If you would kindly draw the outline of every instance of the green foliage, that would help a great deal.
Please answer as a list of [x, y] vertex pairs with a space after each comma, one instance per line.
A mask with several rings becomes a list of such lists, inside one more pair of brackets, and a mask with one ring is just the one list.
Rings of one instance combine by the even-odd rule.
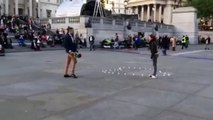
[[187, 0], [187, 4], [194, 7], [198, 10], [198, 17], [202, 17], [209, 18], [212, 16], [213, 16], [213, 0]]

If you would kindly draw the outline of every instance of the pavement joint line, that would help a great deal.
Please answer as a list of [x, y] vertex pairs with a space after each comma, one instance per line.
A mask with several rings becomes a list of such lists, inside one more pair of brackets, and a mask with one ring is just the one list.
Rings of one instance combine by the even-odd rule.
[[[45, 119], [49, 117], [54, 115], [55, 116], [56, 116], [62, 113], [66, 114], [68, 112], [72, 112], [70, 115], [83, 110], [85, 107], [89, 107], [93, 105], [98, 103], [99, 102], [106, 100], [108, 100], [112, 99], [112, 97], [116, 96], [116, 95], [126, 91], [126, 90], [130, 90], [131, 89], [136, 88], [141, 85], [144, 84], [144, 81], [143, 82], [137, 85], [134, 85], [130, 87], [124, 88], [115, 92], [112, 93], [99, 98], [95, 100], [89, 101], [86, 103], [79, 105], [78, 105], [74, 107], [69, 108], [65, 110], [58, 112], [51, 113], [50, 115], [43, 117], [41, 118], [44, 119]], [[87, 93], [83, 91], [82, 91], [80, 92]], [[77, 111], [74, 109], [78, 109]], [[149, 80], [144, 80], [146, 81], [147, 81]]]
[[192, 56], [188, 56], [180, 55], [180, 57], [192, 59], [197, 59], [204, 60], [208, 60], [213, 61], [213, 58], [207, 57], [200, 57]]
[[[179, 113], [177, 112], [181, 113], [182, 112], [172, 110], [171, 108], [172, 108], [177, 105], [181, 103], [187, 99], [195, 95], [197, 95], [195, 94], [202, 90], [206, 88], [207, 87], [209, 86], [206, 86], [190, 94], [189, 92], [188, 94], [184, 93], [184, 94], [188, 95], [176, 103], [170, 106], [165, 108], [158, 114], [153, 117], [153, 119], [160, 115], [161, 114], [166, 111], [171, 111], [175, 112]], [[196, 117], [201, 118], [201, 117], [190, 115], [186, 114], [184, 114], [192, 117]], [[175, 92], [178, 93], [180, 92]], [[206, 120], [208, 120], [207, 118]]]
[[[182, 52], [171, 54], [171, 56], [177, 56], [181, 55], [190, 54], [202, 52], [207, 51], [205, 50], [191, 50], [193, 51]], [[209, 51], [213, 51], [213, 50], [209, 50]]]
[[[172, 105], [164, 109], [167, 111], [173, 110], [170, 108], [172, 108], [177, 105], [181, 103], [187, 99], [193, 96], [198, 96], [195, 94], [203, 90], [209, 86], [210, 85], [207, 85], [205, 86], [190, 94], [191, 93], [187, 94], [187, 96], [183, 98], [183, 99]], [[211, 97], [211, 99], [212, 99], [212, 98]]]
[[[199, 118], [199, 119], [203, 119], [203, 120], [213, 120], [208, 118], [200, 117], [201, 116], [191, 115], [191, 114], [188, 114], [184, 112], [181, 112], [181, 111], [176, 111], [171, 109], [170, 110], [165, 110], [164, 112], [173, 112], [174, 113], [182, 114], [186, 116], [193, 117], [193, 118]], [[157, 116], [155, 118], [157, 117]], [[163, 113], [163, 112], [162, 112]], [[159, 115], [160, 115], [160, 114]]]

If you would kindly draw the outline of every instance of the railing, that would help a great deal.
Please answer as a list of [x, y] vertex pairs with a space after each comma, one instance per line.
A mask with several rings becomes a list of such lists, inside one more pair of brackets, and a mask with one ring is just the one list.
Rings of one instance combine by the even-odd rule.
[[141, 27], [145, 27], [145, 22], [138, 21], [138, 26]]
[[53, 24], [59, 24], [66, 23], [65, 19], [67, 18], [53, 18], [52, 21]]
[[111, 24], [112, 26], [113, 20], [114, 19], [107, 18], [103, 18], [103, 24]]
[[[58, 18], [54, 18], [50, 19], [50, 22], [52, 24], [65, 24], [63, 25], [72, 24], [76, 24], [76, 23], [80, 25], [81, 24], [83, 24], [88, 23], [89, 19], [88, 21], [89, 17], [87, 16], [77, 16], [75, 17]], [[101, 25], [107, 25], [116, 26], [125, 27], [127, 25], [125, 20], [121, 19], [104, 18], [98, 17], [91, 17], [90, 21], [92, 24]], [[153, 28], [157, 25], [159, 30], [163, 30], [172, 29], [175, 27], [171, 25], [168, 25], [155, 22], [147, 22], [136, 20], [129, 20], [131, 27], [137, 27], [142, 28], [140, 27], [147, 28]], [[40, 20], [43, 22], [47, 21], [45, 22], [49, 21], [49, 19], [44, 19]]]
[[147, 22], [146, 25], [146, 27], [150, 27], [148, 28], [153, 27], [154, 27], [154, 24], [151, 22]]
[[49, 21], [49, 19], [47, 18], [43, 19], [38, 20], [41, 22], [39, 23], [48, 23]]
[[128, 22], [130, 23], [130, 25], [134, 27], [136, 26], [137, 21], [132, 20]]
[[101, 18], [97, 17], [93, 17], [92, 19], [92, 23], [95, 23], [100, 24], [100, 22]]
[[125, 22], [121, 19], [116, 19], [115, 21], [115, 25], [123, 25], [123, 22]]
[[80, 17], [70, 17], [69, 19], [69, 23], [80, 23]]

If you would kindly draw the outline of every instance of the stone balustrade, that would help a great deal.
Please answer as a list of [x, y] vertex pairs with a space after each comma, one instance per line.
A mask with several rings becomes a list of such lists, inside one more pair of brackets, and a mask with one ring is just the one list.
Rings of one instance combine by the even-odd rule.
[[66, 22], [65, 23], [66, 18], [52, 18], [52, 24], [65, 24]]
[[[102, 40], [106, 38], [112, 38], [115, 36], [115, 32], [119, 34], [120, 38], [124, 38], [128, 35], [136, 34], [139, 32], [144, 32], [146, 36], [153, 33], [156, 34], [167, 35], [169, 36], [174, 35], [174, 26], [170, 25], [162, 24], [161, 23], [147, 22], [137, 20], [133, 20], [129, 19], [130, 20], [108, 18], [94, 17], [93, 18], [88, 16], [78, 16], [74, 17], [54, 18], [49, 19], [49, 23], [51, 24], [53, 30], [54, 29], [66, 28], [69, 26], [73, 27], [78, 32], [83, 34], [83, 36], [87, 37], [92, 34], [98, 39], [96, 40]], [[90, 22], [91, 26], [92, 27], [87, 28], [86, 26]], [[155, 28], [158, 27], [158, 34]], [[130, 29], [126, 26], [131, 25]]]
[[[159, 29], [171, 29], [175, 28], [171, 25], [167, 25], [159, 23], [151, 22], [147, 22], [136, 20], [126, 20], [126, 21], [122, 19], [103, 18], [97, 17], [91, 18], [93, 17], [85, 16], [75, 16], [77, 17], [73, 17], [57, 18], [53, 18], [49, 19], [50, 24], [57, 26], [57, 24], [64, 24], [66, 28], [67, 25], [72, 26], [72, 24], [83, 24], [83, 25], [88, 22], [89, 17], [90, 19], [92, 24], [99, 25], [103, 24], [101, 25], [120, 26], [125, 26], [125, 23], [131, 23], [129, 24], [133, 27], [154, 28], [157, 24]], [[46, 19], [42, 21], [47, 21]], [[82, 19], [83, 18], [85, 19]]]
[[69, 17], [69, 23], [80, 23], [80, 17]]

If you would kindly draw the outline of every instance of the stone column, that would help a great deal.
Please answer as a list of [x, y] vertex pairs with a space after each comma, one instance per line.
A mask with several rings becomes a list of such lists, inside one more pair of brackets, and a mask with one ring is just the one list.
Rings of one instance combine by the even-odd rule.
[[41, 7], [40, 0], [38, 0], [38, 16], [40, 19], [41, 15]]
[[172, 5], [169, 5], [169, 16], [168, 21], [169, 23], [167, 24], [171, 24], [172, 22]]
[[19, 0], [15, 0], [15, 15], [19, 15], [18, 6]]
[[130, 7], [129, 11], [131, 15], [132, 13], [133, 15], [133, 8]]
[[[28, 5], [26, 4], [24, 4], [24, 14], [27, 15], [28, 15]], [[27, 3], [26, 0], [24, 0], [24, 3]]]
[[154, 16], [154, 20], [153, 20], [155, 23], [156, 19], [156, 11], [157, 13], [156, 9], [157, 11], [156, 7], [157, 7], [155, 3], [153, 6], [154, 10], [153, 8]]
[[150, 5], [147, 5], [147, 22], [150, 18]]
[[134, 13], [137, 14], [138, 14], [138, 6], [136, 6], [134, 10]]
[[32, 0], [29, 0], [29, 16], [32, 17], [33, 16], [32, 11], [33, 7], [32, 4]]
[[159, 5], [159, 22], [161, 22], [162, 18], [162, 5]]
[[144, 18], [144, 6], [141, 6], [141, 19], [143, 22]]
[[1, 0], [0, 3], [1, 7], [0, 11], [0, 15], [2, 15], [4, 13], [3, 10], [4, 9], [3, 6], [3, 1]]
[[5, 14], [8, 15], [9, 15], [9, 0], [5, 0]]

